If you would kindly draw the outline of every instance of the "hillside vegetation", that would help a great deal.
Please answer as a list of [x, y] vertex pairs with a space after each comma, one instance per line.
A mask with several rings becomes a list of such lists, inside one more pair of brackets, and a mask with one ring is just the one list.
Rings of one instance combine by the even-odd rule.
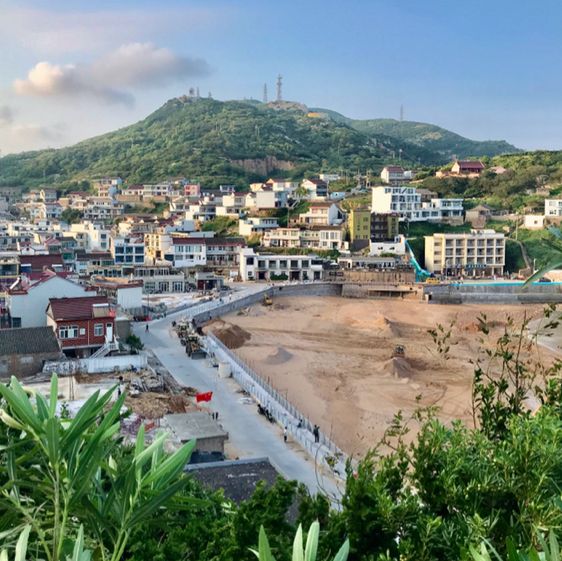
[[[384, 164], [394, 161], [400, 156], [404, 164], [442, 165], [449, 160], [449, 153], [441, 151], [440, 145], [423, 141], [415, 135], [400, 137], [392, 127], [374, 127], [375, 121], [352, 121], [335, 113], [319, 118], [299, 104], [286, 103], [281, 106], [248, 101], [221, 101], [183, 97], [169, 101], [145, 119], [125, 128], [84, 141], [70, 147], [10, 155], [0, 159], [0, 185], [19, 185], [32, 186], [42, 183], [57, 183], [61, 188], [96, 175], [119, 174], [132, 183], [156, 181], [182, 176], [214, 185], [227, 182], [243, 184], [255, 180], [261, 180], [272, 173], [295, 177], [310, 173], [345, 170], [353, 174], [360, 170], [378, 173]], [[505, 143], [500, 146], [483, 146], [481, 150], [470, 150], [480, 154], [493, 154], [515, 148]], [[452, 133], [439, 129], [443, 133], [442, 144], [446, 146]], [[473, 142], [454, 134], [459, 141]]]
[[502, 140], [475, 141], [435, 125], [431, 124], [412, 121], [401, 121], [393, 119], [374, 119], [358, 120], [350, 119], [338, 113], [323, 109], [316, 110], [327, 115], [334, 121], [347, 125], [370, 137], [385, 136], [392, 138], [400, 142], [404, 142], [418, 146], [440, 155], [445, 161], [452, 160], [455, 156], [460, 159], [470, 157], [493, 156], [502, 154], [519, 152], [518, 148]]

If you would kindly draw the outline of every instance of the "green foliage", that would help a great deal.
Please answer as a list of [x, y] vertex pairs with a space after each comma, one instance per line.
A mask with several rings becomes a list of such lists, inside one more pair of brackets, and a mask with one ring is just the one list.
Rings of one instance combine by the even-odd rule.
[[0, 530], [7, 545], [14, 542], [16, 533], [30, 524], [33, 549], [48, 561], [58, 561], [71, 553], [73, 540], [80, 540], [80, 525], [84, 526], [93, 550], [104, 559], [121, 560], [132, 531], [161, 510], [169, 499], [185, 485], [185, 478], [180, 476], [195, 443], [187, 444], [170, 457], [163, 453], [164, 434], [160, 435], [145, 450], [143, 427], [139, 430], [135, 446], [123, 459], [118, 433], [124, 394], [111, 404], [113, 389], [102, 395], [97, 391], [86, 402], [73, 419], [56, 416], [58, 389], [57, 377], [53, 375], [49, 397], [36, 393], [33, 400], [14, 377], [8, 387], [0, 383], [0, 395], [3, 401], [0, 413], [2, 424], [0, 454], [4, 468], [0, 472]]
[[[266, 105], [237, 101], [222, 102], [210, 99], [177, 98], [169, 101], [145, 119], [128, 127], [81, 142], [73, 146], [56, 150], [51, 149], [5, 156], [0, 167], [0, 185], [15, 185], [37, 186], [43, 183], [55, 183], [62, 191], [88, 188], [87, 180], [96, 176], [111, 174], [123, 176], [131, 183], [165, 180], [171, 177], [183, 176], [201, 181], [210, 186], [233, 182], [239, 185], [258, 180], [285, 167], [274, 162], [288, 162], [293, 168], [285, 174], [294, 178], [324, 170], [370, 170], [374, 175], [386, 164], [399, 158], [407, 165], [419, 164], [438, 165], [450, 160], [452, 153], [463, 155], [463, 149], [473, 154], [493, 154], [516, 150], [506, 143], [477, 143], [429, 125], [400, 123], [398, 127], [390, 126], [391, 120], [357, 121], [333, 118], [327, 119], [308, 118], [306, 111], [296, 107], [279, 110]], [[441, 135], [439, 141], [435, 136], [419, 130], [419, 126], [437, 129]], [[411, 135], [404, 130], [411, 125], [415, 128]]]
[[432, 124], [409, 121], [401, 121], [393, 119], [379, 119], [353, 120], [333, 111], [322, 109], [313, 109], [327, 115], [335, 121], [351, 126], [357, 130], [374, 137], [386, 137], [405, 142], [418, 148], [418, 156], [422, 161], [426, 161], [425, 153], [439, 153], [445, 161], [450, 160], [455, 156], [461, 159], [474, 156], [493, 156], [499, 154], [518, 152], [518, 149], [504, 141], [474, 141]]
[[238, 220], [227, 216], [219, 216], [213, 219], [203, 222], [201, 229], [203, 231], [214, 231], [217, 236], [230, 236], [238, 234]]
[[506, 239], [505, 260], [505, 267], [506, 271], [511, 273], [515, 273], [525, 268], [526, 264], [523, 257], [522, 252], [520, 245], [516, 242], [510, 239]]
[[139, 351], [137, 350], [141, 350], [145, 347], [144, 346], [140, 338], [134, 334], [130, 334], [126, 339], [126, 343], [130, 348]]
[[69, 224], [74, 224], [80, 222], [83, 214], [79, 210], [68, 207], [61, 214], [61, 220]]
[[[318, 547], [320, 528], [318, 521], [311, 523], [308, 533], [305, 548], [303, 545], [302, 525], [299, 525], [293, 542], [292, 561], [316, 561], [318, 552]], [[272, 553], [266, 533], [262, 525], [260, 529], [259, 538], [258, 550], [252, 550], [259, 561], [276, 561]], [[333, 559], [333, 561], [347, 561], [349, 550], [349, 542], [347, 539]]]

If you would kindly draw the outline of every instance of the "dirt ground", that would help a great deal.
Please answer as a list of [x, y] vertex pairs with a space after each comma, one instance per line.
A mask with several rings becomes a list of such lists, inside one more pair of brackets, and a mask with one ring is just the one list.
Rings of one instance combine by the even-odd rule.
[[[524, 316], [540, 317], [543, 306], [521, 306], [465, 305], [461, 306], [429, 305], [421, 302], [386, 300], [356, 300], [333, 297], [278, 298], [272, 307], [258, 305], [212, 322], [208, 327], [258, 372], [283, 393], [314, 423], [318, 423], [348, 453], [363, 454], [378, 441], [399, 409], [408, 417], [419, 405], [438, 405], [443, 421], [455, 419], [472, 422], [471, 403], [472, 361], [478, 356], [482, 335], [477, 328], [479, 315], [484, 312], [494, 328], [485, 339], [486, 344], [494, 343], [504, 330], [508, 314], [519, 324]], [[439, 354], [428, 330], [440, 324], [446, 327], [453, 322], [448, 360]], [[393, 356], [396, 345], [404, 345], [405, 357]]]

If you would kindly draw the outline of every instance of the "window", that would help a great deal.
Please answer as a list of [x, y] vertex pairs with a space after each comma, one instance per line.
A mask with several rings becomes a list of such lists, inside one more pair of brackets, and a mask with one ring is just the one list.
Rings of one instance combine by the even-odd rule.
[[62, 339], [73, 339], [78, 337], [78, 326], [73, 325], [75, 326], [61, 326], [59, 329], [59, 338]]
[[95, 324], [94, 327], [94, 336], [99, 337], [104, 335], [104, 333], [103, 324]]

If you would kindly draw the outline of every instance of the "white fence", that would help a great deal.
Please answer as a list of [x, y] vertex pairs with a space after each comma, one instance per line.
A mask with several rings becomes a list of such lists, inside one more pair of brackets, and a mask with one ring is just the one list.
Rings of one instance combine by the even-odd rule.
[[300, 413], [293, 404], [292, 404], [229, 349], [210, 332], [207, 336], [207, 348], [220, 360], [224, 360], [231, 365], [232, 376], [240, 386], [269, 411], [275, 420], [288, 430], [294, 440], [298, 443], [308, 452], [321, 463], [329, 467], [337, 477], [344, 478], [347, 457], [324, 432], [319, 431], [319, 443], [315, 442], [312, 424], [308, 418]]
[[137, 355], [125, 355], [95, 358], [73, 359], [62, 361], [50, 361], [46, 362], [43, 368], [43, 372], [50, 373], [55, 372], [62, 375], [80, 373], [88, 373], [90, 374], [129, 370], [134, 368], [139, 369], [147, 366], [147, 356], [142, 353]]

